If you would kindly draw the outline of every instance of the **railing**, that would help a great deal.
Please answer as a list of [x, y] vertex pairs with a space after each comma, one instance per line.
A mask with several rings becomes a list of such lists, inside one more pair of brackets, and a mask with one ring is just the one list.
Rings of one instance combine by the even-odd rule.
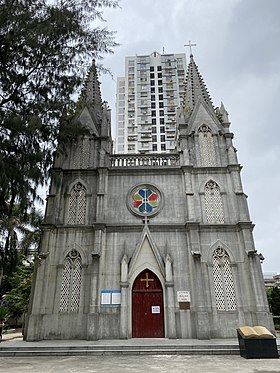
[[125, 167], [170, 167], [179, 165], [179, 154], [175, 153], [170, 153], [168, 154], [149, 154], [151, 155], [145, 154], [146, 155], [138, 154], [121, 154], [123, 155], [115, 154], [110, 156], [110, 164], [112, 168]]

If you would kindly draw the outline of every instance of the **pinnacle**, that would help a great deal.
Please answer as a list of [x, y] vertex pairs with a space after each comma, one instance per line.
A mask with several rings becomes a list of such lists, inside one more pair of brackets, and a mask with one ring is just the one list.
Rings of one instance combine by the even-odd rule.
[[206, 105], [214, 110], [209, 92], [195, 62], [192, 53], [191, 55], [190, 62], [188, 66], [187, 74], [185, 84], [185, 88], [184, 107], [189, 107], [192, 111], [199, 98], [202, 98]]
[[100, 88], [100, 83], [98, 79], [98, 76], [95, 61], [94, 59], [85, 79], [84, 84], [79, 100], [79, 105], [89, 104], [91, 106], [100, 109], [102, 105], [102, 102]]

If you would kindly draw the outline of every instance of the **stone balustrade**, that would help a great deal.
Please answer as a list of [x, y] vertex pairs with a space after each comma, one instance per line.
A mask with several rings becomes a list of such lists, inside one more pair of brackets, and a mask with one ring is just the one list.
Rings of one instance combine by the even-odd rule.
[[179, 154], [175, 153], [169, 153], [167, 154], [125, 154], [119, 155], [121, 154], [115, 154], [110, 156], [110, 165], [112, 168], [125, 167], [166, 167], [179, 166]]

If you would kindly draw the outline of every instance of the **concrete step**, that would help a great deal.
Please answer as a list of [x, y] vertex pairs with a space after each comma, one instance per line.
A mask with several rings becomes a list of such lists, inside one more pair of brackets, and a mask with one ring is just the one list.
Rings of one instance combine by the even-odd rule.
[[225, 349], [221, 348], [217, 349], [201, 349], [197, 348], [193, 349], [188, 348], [184, 349], [154, 349], [156, 348], [150, 349], [106, 349], [93, 350], [81, 349], [68, 349], [52, 350], [46, 348], [44, 349], [30, 349], [26, 350], [16, 349], [6, 349], [0, 350], [0, 357], [16, 356], [20, 357], [37, 356], [86, 356], [109, 355], [239, 355], [239, 349]]
[[8, 346], [0, 345], [0, 357], [7, 356], [67, 356], [90, 355], [139, 355], [143, 354], [148, 355], [214, 355], [235, 355], [239, 354], [239, 350], [238, 346], [228, 345], [214, 345], [210, 344], [204, 345], [147, 345], [143, 346], [131, 345], [118, 345], [114, 346], [102, 345], [63, 346], [41, 345], [32, 346], [27, 343], [20, 346]]
[[[30, 356], [71, 356], [124, 355], [239, 355], [239, 346], [237, 340], [226, 341], [224, 340], [212, 340], [208, 341], [192, 340], [164, 340], [160, 341], [156, 340], [148, 341], [135, 340], [95, 341], [52, 341], [26, 342], [22, 341], [8, 341], [0, 344], [0, 357], [9, 356], [27, 357]], [[280, 345], [278, 345], [278, 350], [280, 354]]]

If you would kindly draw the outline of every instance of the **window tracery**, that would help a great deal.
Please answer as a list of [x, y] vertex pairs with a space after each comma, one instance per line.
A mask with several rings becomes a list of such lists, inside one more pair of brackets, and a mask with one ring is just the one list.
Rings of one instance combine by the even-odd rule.
[[213, 268], [214, 288], [216, 305], [217, 309], [223, 311], [236, 310], [237, 306], [232, 270], [230, 263], [230, 259], [228, 254], [222, 247], [218, 247], [213, 254]]
[[211, 130], [208, 126], [204, 125], [203, 125], [199, 128], [198, 133], [198, 137], [199, 147], [200, 151], [201, 165], [206, 167], [209, 166], [216, 166], [216, 157], [214, 144], [213, 137]]
[[81, 268], [81, 257], [77, 250], [73, 250], [69, 252], [64, 261], [63, 273], [62, 274], [61, 293], [59, 311], [60, 313], [79, 312], [80, 299], [81, 279], [82, 266]]
[[206, 219], [208, 223], [224, 223], [224, 214], [222, 198], [219, 186], [213, 181], [211, 180], [205, 184], [205, 205]]
[[88, 168], [90, 165], [90, 139], [86, 137], [85, 138], [79, 139], [76, 144], [75, 149], [73, 161], [73, 166], [74, 168], [83, 169]]
[[69, 199], [68, 218], [68, 224], [85, 224], [86, 220], [86, 208], [87, 204], [86, 193], [86, 189], [82, 183], [81, 182], [77, 182], [73, 187], [71, 190]]

